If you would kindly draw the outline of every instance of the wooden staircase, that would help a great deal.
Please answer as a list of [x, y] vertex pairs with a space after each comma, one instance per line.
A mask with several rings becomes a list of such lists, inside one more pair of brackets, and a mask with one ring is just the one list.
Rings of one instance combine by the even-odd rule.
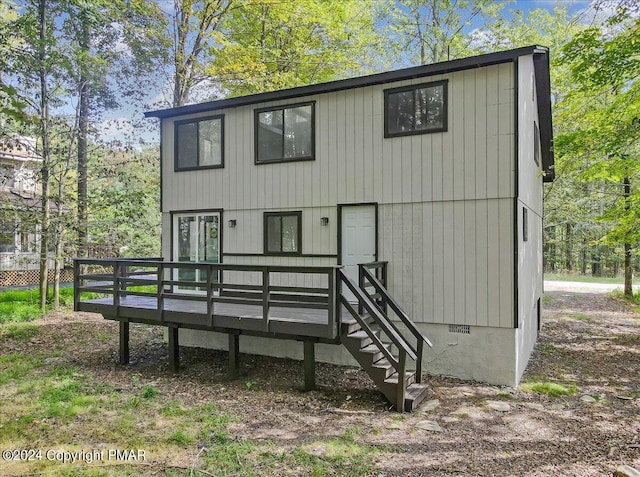
[[[428, 395], [428, 386], [422, 383], [422, 359], [424, 344], [431, 346], [430, 341], [419, 332], [414, 324], [390, 295], [383, 284], [370, 270], [382, 262], [359, 265], [359, 281], [357, 285], [340, 270], [338, 278], [342, 285], [351, 291], [357, 301], [356, 305], [349, 302], [341, 292], [341, 303], [351, 314], [354, 320], [343, 320], [341, 332], [341, 341], [387, 398], [399, 412], [411, 411], [417, 408]], [[388, 308], [392, 309], [408, 331], [402, 332], [388, 316]], [[407, 370], [407, 357], [415, 362], [415, 370]], [[416, 340], [416, 345], [411, 344], [412, 339]]]

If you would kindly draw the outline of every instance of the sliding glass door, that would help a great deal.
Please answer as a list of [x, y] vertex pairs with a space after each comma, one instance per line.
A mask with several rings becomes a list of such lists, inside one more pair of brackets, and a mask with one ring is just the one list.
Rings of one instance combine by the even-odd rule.
[[[195, 263], [220, 263], [219, 245], [220, 241], [220, 215], [217, 211], [209, 213], [192, 213], [174, 214], [173, 219], [173, 259], [178, 262]], [[180, 281], [195, 282], [202, 282], [207, 280], [206, 271], [187, 268], [175, 270], [175, 279]], [[176, 287], [180, 291], [205, 292], [205, 288], [184, 285]], [[213, 284], [218, 282], [218, 271], [213, 277]]]

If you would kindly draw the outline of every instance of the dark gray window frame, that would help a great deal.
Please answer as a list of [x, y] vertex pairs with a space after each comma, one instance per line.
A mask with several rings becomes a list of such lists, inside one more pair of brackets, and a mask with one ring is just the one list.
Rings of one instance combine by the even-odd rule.
[[[308, 101], [306, 102], [260, 108], [254, 110], [254, 163], [257, 165], [291, 162], [306, 161], [311, 161], [315, 160], [316, 131], [315, 130], [315, 105], [316, 101]], [[265, 112], [282, 110], [284, 115], [284, 110], [303, 106], [311, 106], [311, 146], [312, 154], [309, 156], [304, 156], [292, 158], [284, 158], [265, 160], [259, 160], [258, 156], [259, 152], [258, 143], [259, 145], [259, 114]]]
[[[443, 80], [407, 86], [397, 88], [387, 89], [383, 91], [384, 95], [384, 102], [383, 106], [384, 110], [384, 137], [387, 138], [399, 137], [442, 132], [446, 132], [448, 129], [448, 80]], [[443, 102], [444, 106], [443, 111], [443, 127], [400, 132], [398, 133], [393, 133], [389, 132], [388, 121], [388, 98], [390, 94], [399, 93], [409, 91], [415, 91], [419, 89], [427, 88], [441, 86], [443, 87]]]
[[[298, 256], [302, 255], [302, 211], [279, 211], [277, 212], [264, 212], [263, 217], [263, 249], [264, 255], [275, 256]], [[291, 252], [274, 252], [268, 250], [268, 232], [267, 219], [270, 217], [285, 217], [287, 216], [293, 216], [297, 217], [298, 248], [298, 250]]]
[[536, 121], [534, 121], [534, 161], [537, 167], [540, 167], [541, 145], [540, 138], [540, 131], [538, 125]]
[[[174, 123], [174, 171], [176, 172], [211, 169], [219, 169], [224, 168], [225, 160], [225, 142], [224, 138], [225, 134], [224, 114], [216, 115], [176, 121]], [[178, 132], [179, 126], [186, 124], [197, 124], [203, 121], [215, 120], [219, 119], [221, 123], [221, 161], [219, 165], [210, 165], [190, 167], [179, 167]], [[199, 140], [197, 140], [197, 150], [198, 162], [200, 159]]]

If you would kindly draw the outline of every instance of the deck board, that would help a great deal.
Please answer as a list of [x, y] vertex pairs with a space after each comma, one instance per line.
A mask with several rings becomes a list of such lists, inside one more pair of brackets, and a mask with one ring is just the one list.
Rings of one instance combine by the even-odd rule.
[[[215, 330], [221, 328], [252, 332], [276, 333], [280, 335], [307, 336], [326, 338], [328, 330], [328, 309], [279, 307], [275, 306], [270, 307], [269, 328], [266, 329], [262, 314], [262, 307], [257, 305], [238, 304], [214, 302], [213, 327], [210, 323], [205, 301], [196, 301], [165, 297], [161, 321], [156, 297], [126, 296], [120, 298], [120, 305], [116, 310], [111, 297], [83, 300], [79, 304], [79, 310], [97, 312], [103, 314], [105, 318], [132, 321], [142, 320], [166, 326], [171, 323], [178, 324], [186, 328], [192, 327]], [[350, 324], [355, 321], [343, 307], [342, 310], [341, 323]]]

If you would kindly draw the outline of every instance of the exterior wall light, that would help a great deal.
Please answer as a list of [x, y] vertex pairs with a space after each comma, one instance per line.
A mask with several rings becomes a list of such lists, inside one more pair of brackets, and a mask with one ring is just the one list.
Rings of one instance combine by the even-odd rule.
[[234, 219], [232, 219], [228, 221], [228, 224], [230, 228], [235, 228], [237, 224], [237, 221]]
[[321, 225], [323, 226], [327, 226], [329, 222], [329, 218], [327, 217], [321, 217]]

